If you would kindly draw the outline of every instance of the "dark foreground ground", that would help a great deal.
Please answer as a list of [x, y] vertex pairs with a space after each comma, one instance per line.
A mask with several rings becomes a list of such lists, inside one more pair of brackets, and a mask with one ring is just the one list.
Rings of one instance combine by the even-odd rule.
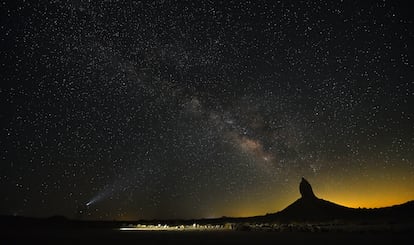
[[45, 229], [28, 229], [23, 226], [20, 230], [12, 229], [13, 230], [4, 229], [1, 231], [0, 244], [337, 244], [335, 245], [344, 244], [348, 245], [363, 244], [412, 244], [414, 236], [411, 232], [318, 232], [314, 233], [310, 232], [272, 232], [250, 231], [183, 231], [179, 232], [169, 231], [122, 231], [106, 228], [82, 229], [55, 229], [51, 228]]

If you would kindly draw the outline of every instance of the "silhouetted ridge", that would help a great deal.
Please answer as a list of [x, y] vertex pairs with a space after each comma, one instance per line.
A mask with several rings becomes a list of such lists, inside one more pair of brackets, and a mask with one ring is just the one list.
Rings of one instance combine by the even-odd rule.
[[299, 221], [303, 221], [318, 222], [323, 221], [346, 220], [386, 220], [392, 222], [404, 220], [414, 220], [414, 201], [411, 201], [404, 204], [396, 205], [390, 207], [369, 209], [363, 208], [356, 209], [343, 206], [316, 197], [309, 182], [303, 177], [298, 188], [302, 197], [297, 200], [281, 211], [276, 213], [264, 216], [264, 220], [269, 221], [280, 221], [284, 222]]
[[301, 197], [293, 203], [277, 214], [279, 219], [284, 220], [311, 221], [329, 220], [348, 217], [352, 215], [352, 209], [350, 208], [333, 203], [316, 197], [313, 191], [310, 183], [303, 177], [299, 186]]

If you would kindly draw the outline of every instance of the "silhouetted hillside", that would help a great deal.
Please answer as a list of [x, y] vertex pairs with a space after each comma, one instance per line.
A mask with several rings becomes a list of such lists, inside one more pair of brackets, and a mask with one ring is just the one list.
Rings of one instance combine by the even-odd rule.
[[332, 202], [318, 198], [314, 194], [311, 186], [306, 179], [302, 178], [299, 189], [302, 196], [283, 210], [279, 212], [256, 218], [258, 220], [275, 221], [279, 222], [300, 221], [318, 222], [325, 221], [343, 220], [344, 221], [377, 221], [379, 220], [393, 222], [414, 221], [414, 201], [412, 201], [402, 204], [390, 207], [369, 209], [360, 209], [351, 208], [336, 204]]
[[[276, 213], [259, 216], [242, 218], [232, 217], [225, 217], [213, 219], [172, 220], [144, 220], [127, 223], [154, 224], [161, 224], [177, 225], [182, 224], [186, 225], [195, 223], [202, 224], [208, 224], [243, 223], [278, 223], [301, 222], [308, 222], [312, 223], [337, 221], [378, 223], [399, 223], [414, 222], [414, 201], [410, 201], [406, 203], [389, 207], [369, 209], [363, 208], [351, 208], [336, 204], [332, 202], [318, 198], [314, 193], [310, 184], [306, 179], [302, 178], [299, 188], [301, 194], [300, 198], [281, 211]], [[5, 228], [26, 226], [37, 227], [78, 227], [110, 228], [117, 227], [126, 222], [118, 221], [90, 221], [70, 220], [62, 216], [54, 216], [44, 219], [26, 217], [6, 216], [0, 216], [0, 227]]]

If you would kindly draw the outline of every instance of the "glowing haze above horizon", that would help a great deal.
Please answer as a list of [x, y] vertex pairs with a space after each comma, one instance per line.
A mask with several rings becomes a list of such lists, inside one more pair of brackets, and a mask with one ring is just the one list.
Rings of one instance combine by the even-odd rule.
[[302, 176], [308, 179], [318, 197], [350, 207], [379, 207], [402, 203], [414, 199], [413, 59], [414, 33], [413, 18], [407, 4], [391, 1], [313, 1], [302, 2], [268, 1], [87, 1], [79, 0], [15, 3], [1, 2], [0, 42], [1, 102], [0, 215], [19, 215], [41, 217], [59, 215], [82, 219], [127, 219], [202, 218], [258, 215], [279, 211], [300, 197], [298, 188]]

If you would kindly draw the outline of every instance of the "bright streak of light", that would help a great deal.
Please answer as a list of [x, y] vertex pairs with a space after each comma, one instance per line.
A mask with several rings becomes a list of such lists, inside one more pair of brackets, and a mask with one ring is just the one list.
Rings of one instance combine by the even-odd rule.
[[119, 228], [119, 231], [206, 231], [210, 230], [214, 231], [225, 230], [231, 230], [232, 228], [231, 226], [213, 225], [202, 225], [195, 224], [191, 225], [185, 225], [187, 226], [182, 225], [178, 226], [158, 225], [140, 225], [133, 227], [125, 227]]

